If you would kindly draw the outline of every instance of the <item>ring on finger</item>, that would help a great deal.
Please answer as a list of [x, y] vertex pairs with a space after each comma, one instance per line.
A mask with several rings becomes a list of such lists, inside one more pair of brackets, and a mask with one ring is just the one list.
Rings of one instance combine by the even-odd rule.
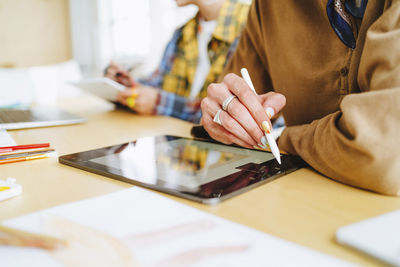
[[136, 103], [136, 97], [132, 96], [131, 96], [127, 98], [126, 102], [128, 107], [132, 109], [135, 107]]
[[229, 105], [234, 98], [236, 98], [236, 96], [235, 95], [231, 95], [229, 96], [223, 101], [222, 105], [222, 109], [225, 111], [227, 111]]
[[222, 122], [220, 116], [220, 115], [222, 111], [222, 109], [219, 109], [216, 113], [213, 119], [214, 122], [222, 126]]
[[138, 95], [138, 90], [134, 88], [132, 88], [131, 93], [131, 95], [127, 98], [126, 102], [128, 107], [132, 109], [135, 107], [136, 103], [136, 99]]

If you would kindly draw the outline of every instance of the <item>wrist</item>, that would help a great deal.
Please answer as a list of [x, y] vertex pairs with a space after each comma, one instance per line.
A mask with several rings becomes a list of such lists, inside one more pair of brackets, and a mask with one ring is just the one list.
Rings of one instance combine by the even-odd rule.
[[159, 90], [157, 90], [157, 92], [155, 104], [153, 108], [153, 115], [157, 114], [157, 107], [159, 106], [161, 99], [161, 94]]

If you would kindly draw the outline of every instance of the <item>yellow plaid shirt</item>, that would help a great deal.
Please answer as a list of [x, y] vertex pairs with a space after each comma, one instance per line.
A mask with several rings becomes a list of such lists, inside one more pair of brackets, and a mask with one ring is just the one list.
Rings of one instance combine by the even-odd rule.
[[[206, 97], [206, 90], [209, 84], [217, 80], [226, 64], [231, 45], [240, 34], [246, 22], [248, 13], [249, 6], [243, 3], [239, 3], [238, 0], [226, 0], [221, 8], [219, 16], [217, 20], [217, 25], [212, 35], [208, 48], [208, 52], [210, 63], [210, 69], [205, 82], [198, 96], [200, 98]], [[172, 62], [172, 66], [170, 72], [164, 74], [162, 85], [163, 90], [185, 97], [189, 97], [196, 70], [198, 59], [198, 54], [197, 33], [199, 25], [198, 20], [198, 15], [185, 24], [181, 29], [181, 35], [177, 43], [176, 52]]]
[[201, 117], [200, 100], [206, 96], [206, 91], [209, 84], [217, 81], [222, 72], [224, 67], [236, 48], [240, 34], [246, 22], [249, 5], [237, 2], [239, 0], [226, 0], [221, 8], [216, 27], [208, 46], [208, 54], [210, 62], [210, 69], [203, 86], [195, 100], [188, 99], [196, 71], [198, 58], [197, 32], [199, 27], [198, 16], [190, 20], [182, 27], [175, 31], [165, 50], [161, 61], [156, 71], [146, 79], [141, 79], [139, 82], [145, 85], [160, 88], [160, 92], [158, 102], [154, 113], [160, 115], [170, 116], [197, 123], [199, 122]]

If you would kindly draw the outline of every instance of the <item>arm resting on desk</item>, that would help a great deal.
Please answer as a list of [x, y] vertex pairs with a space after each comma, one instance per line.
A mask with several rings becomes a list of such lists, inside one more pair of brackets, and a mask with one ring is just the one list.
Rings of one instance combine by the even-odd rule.
[[315, 169], [328, 176], [341, 182], [385, 194], [394, 195], [400, 195], [400, 74], [400, 51], [398, 47], [400, 40], [400, 25], [397, 19], [400, 15], [400, 3], [396, 2], [369, 28], [358, 73], [358, 83], [363, 93], [347, 95], [341, 103], [341, 112], [337, 112], [305, 125], [290, 127], [285, 130], [279, 140], [279, 147], [293, 154], [298, 154]]

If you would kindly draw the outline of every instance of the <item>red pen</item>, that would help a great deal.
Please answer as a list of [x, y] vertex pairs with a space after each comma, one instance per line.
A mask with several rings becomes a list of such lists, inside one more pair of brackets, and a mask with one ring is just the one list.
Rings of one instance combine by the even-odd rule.
[[11, 148], [11, 151], [18, 150], [26, 149], [39, 148], [43, 148], [48, 147], [51, 145], [48, 143], [44, 143], [40, 144], [33, 144], [21, 145], [5, 147], [0, 147], [0, 151], [5, 150], [7, 150], [2, 152], [10, 152], [10, 150]]

